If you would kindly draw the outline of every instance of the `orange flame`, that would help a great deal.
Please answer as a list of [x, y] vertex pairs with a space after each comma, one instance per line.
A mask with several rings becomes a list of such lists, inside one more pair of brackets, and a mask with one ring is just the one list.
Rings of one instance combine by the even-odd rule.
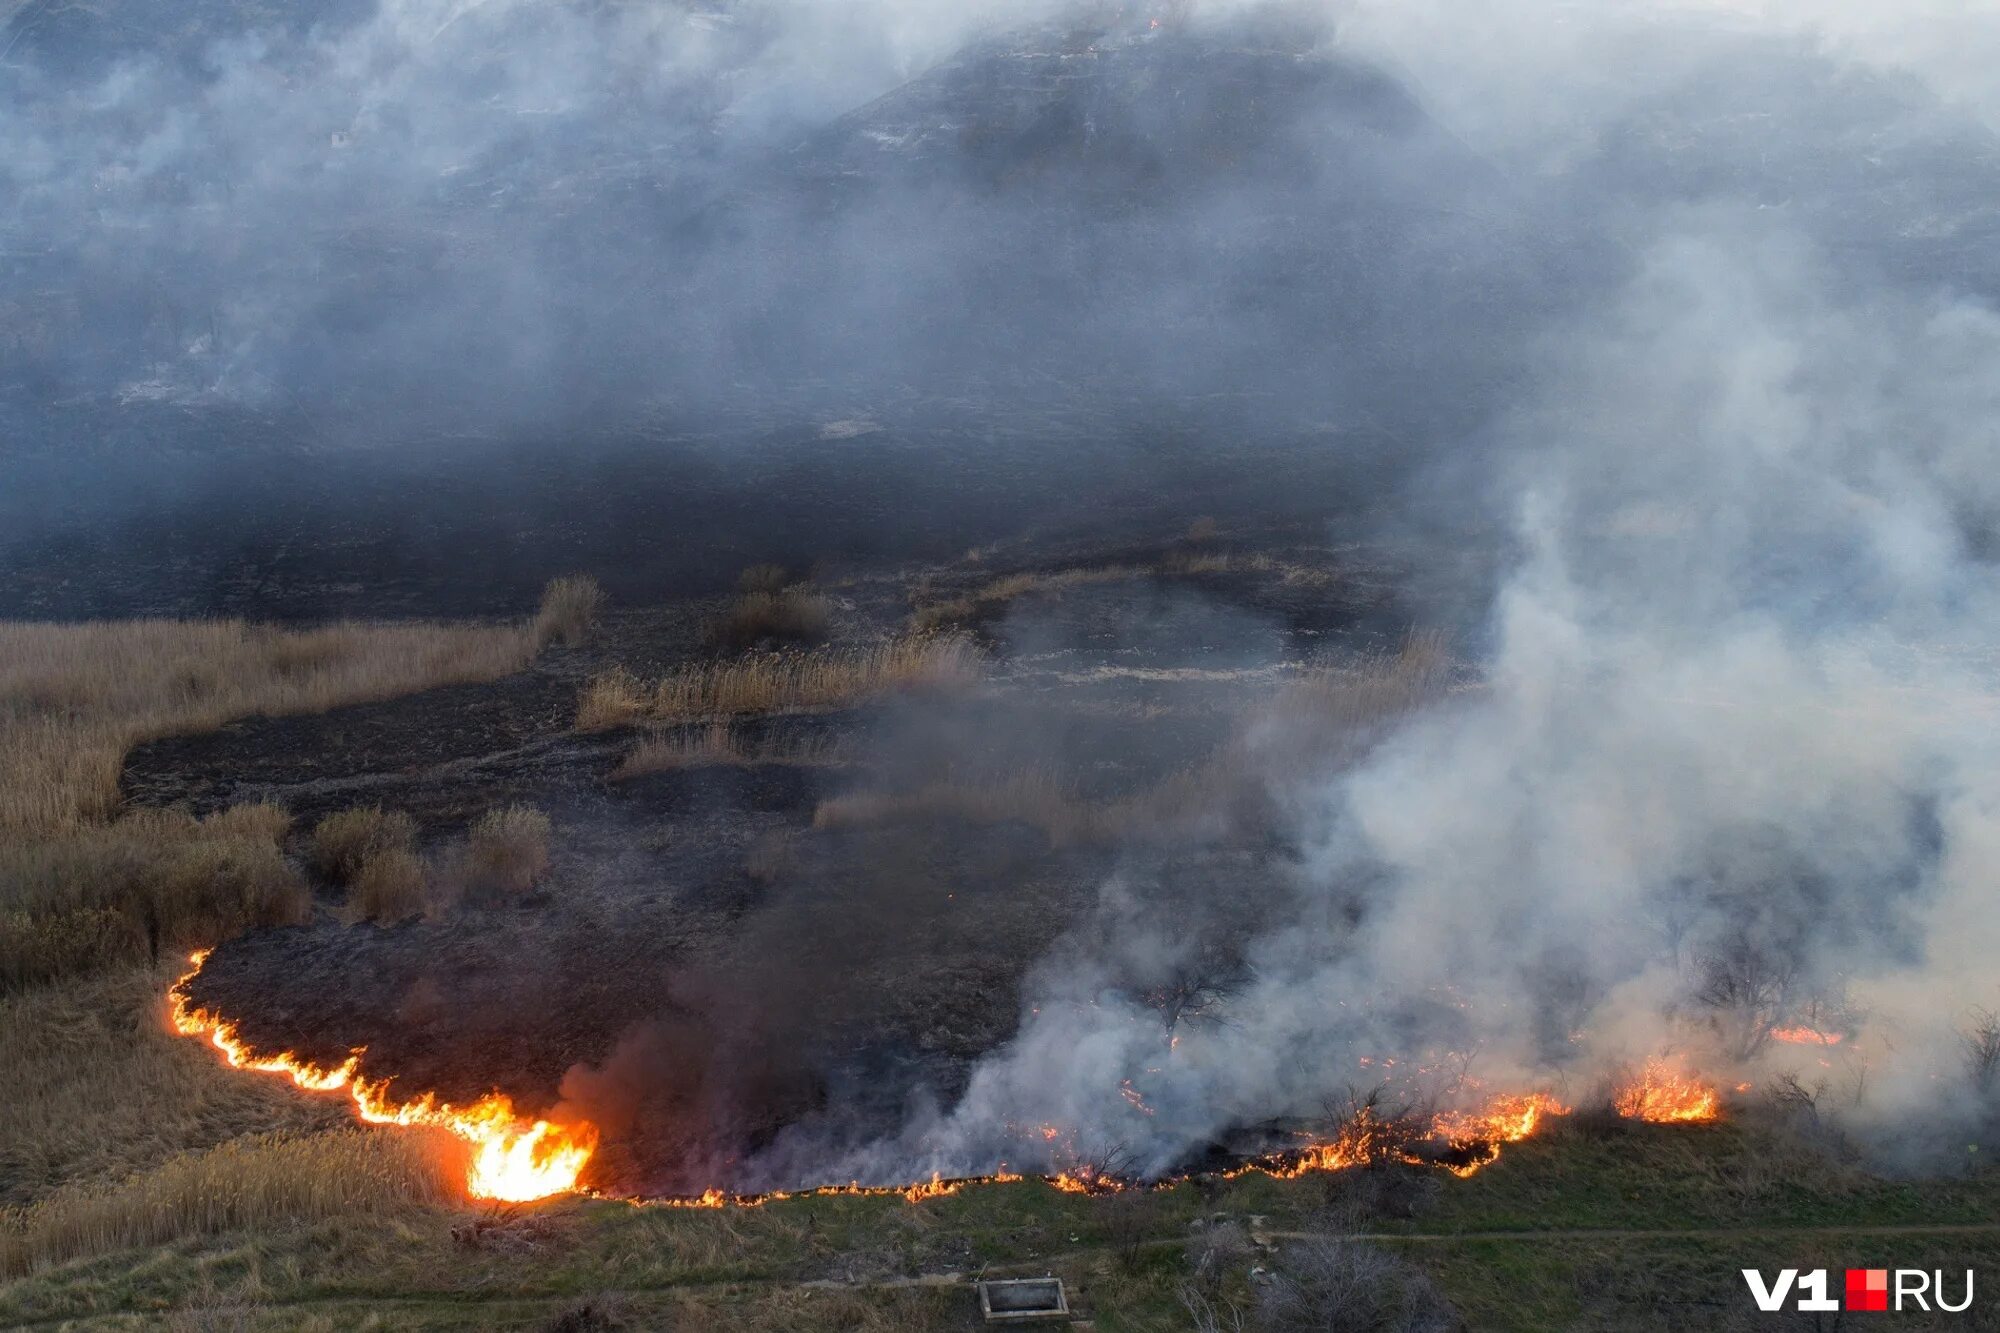
[[1618, 1113], [1627, 1118], [1659, 1123], [1712, 1121], [1719, 1116], [1720, 1098], [1716, 1088], [1657, 1059], [1648, 1062], [1636, 1077], [1616, 1092], [1613, 1103]]
[[[598, 1132], [589, 1122], [561, 1124], [520, 1116], [507, 1096], [495, 1091], [464, 1107], [440, 1101], [433, 1092], [400, 1102], [389, 1095], [390, 1080], [368, 1080], [357, 1074], [364, 1048], [355, 1048], [339, 1066], [321, 1066], [288, 1051], [269, 1055], [251, 1050], [233, 1023], [191, 1005], [186, 989], [209, 955], [201, 950], [169, 992], [171, 1024], [183, 1035], [205, 1036], [233, 1068], [287, 1075], [297, 1087], [316, 1092], [348, 1091], [360, 1118], [369, 1123], [442, 1128], [473, 1146], [466, 1191], [474, 1198], [521, 1202], [579, 1190], [579, 1177], [597, 1148]], [[1531, 1137], [1547, 1116], [1568, 1115], [1570, 1108], [1546, 1092], [1496, 1096], [1477, 1109], [1442, 1112], [1426, 1128], [1380, 1117], [1365, 1107], [1335, 1138], [1257, 1159], [1222, 1175], [1231, 1178], [1254, 1172], [1285, 1179], [1385, 1162], [1437, 1166], [1466, 1177], [1499, 1158], [1501, 1146]], [[1615, 1095], [1614, 1105], [1621, 1116], [1659, 1122], [1709, 1121], [1719, 1116], [1720, 1100], [1715, 1088], [1656, 1059]], [[969, 1185], [1023, 1181], [1003, 1166], [992, 1175], [946, 1178], [938, 1173], [909, 1185], [864, 1186], [857, 1183], [756, 1194], [734, 1194], [712, 1188], [695, 1198], [643, 1201], [663, 1206], [691, 1208], [754, 1206], [785, 1199], [836, 1196], [902, 1197], [912, 1204], [955, 1194]], [[1085, 1194], [1111, 1193], [1138, 1187], [1088, 1165], [1039, 1179], [1063, 1192]], [[1033, 1132], [1050, 1144], [1063, 1136], [1055, 1125], [1041, 1125]]]
[[1769, 1034], [1773, 1039], [1787, 1044], [1816, 1044], [1826, 1046], [1839, 1045], [1844, 1039], [1844, 1033], [1823, 1031], [1801, 1025], [1790, 1027], [1774, 1027]]
[[429, 1093], [410, 1101], [398, 1101], [389, 1094], [389, 1080], [367, 1080], [357, 1075], [364, 1048], [355, 1048], [341, 1064], [328, 1068], [286, 1052], [267, 1054], [253, 1052], [238, 1034], [237, 1025], [190, 1005], [185, 988], [201, 969], [209, 950], [190, 955], [191, 968], [170, 989], [170, 1020], [181, 1035], [205, 1036], [233, 1068], [286, 1075], [300, 1088], [315, 1092], [348, 1091], [359, 1117], [368, 1123], [443, 1128], [471, 1145], [472, 1156], [467, 1175], [467, 1190], [471, 1197], [521, 1203], [575, 1190], [580, 1174], [596, 1149], [598, 1131], [589, 1123], [561, 1124], [519, 1116], [506, 1094], [493, 1092], [466, 1106], [454, 1106]]

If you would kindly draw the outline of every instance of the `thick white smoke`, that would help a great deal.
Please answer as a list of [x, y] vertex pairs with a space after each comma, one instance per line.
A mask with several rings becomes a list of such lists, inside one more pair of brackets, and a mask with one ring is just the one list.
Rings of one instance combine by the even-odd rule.
[[[1755, 214], [1707, 212], [1673, 219], [1616, 302], [1546, 338], [1539, 383], [1505, 425], [1519, 549], [1494, 602], [1481, 683], [1412, 719], [1358, 765], [1294, 795], [1307, 858], [1296, 891], [1247, 950], [1255, 979], [1169, 1043], [1157, 1012], [1129, 994], [1134, 959], [1186, 949], [1185, 924], [1149, 910], [1142, 885], [1110, 883], [1096, 917], [1041, 968], [1018, 1037], [979, 1066], [962, 1101], [843, 1161], [834, 1173], [887, 1179], [1124, 1153], [1133, 1171], [1171, 1170], [1235, 1127], [1303, 1113], [1386, 1069], [1430, 1066], [1433, 1087], [1467, 1074], [1491, 1087], [1557, 1086], [1578, 1098], [1615, 1070], [1667, 1053], [1730, 1085], [1796, 1074], [1859, 1132], [1902, 1150], [1950, 1140], [1990, 1110], [1968, 1070], [1960, 1035], [1977, 1012], [2000, 1009], [2000, 912], [1992, 905], [2000, 832], [2000, 680], [1994, 571], [1964, 546], [1997, 512], [1988, 469], [2000, 414], [2000, 320], [1973, 303], [1863, 286]], [[1847, 1038], [1834, 1048], [1773, 1042], [1772, 1027], [1809, 1022]]]

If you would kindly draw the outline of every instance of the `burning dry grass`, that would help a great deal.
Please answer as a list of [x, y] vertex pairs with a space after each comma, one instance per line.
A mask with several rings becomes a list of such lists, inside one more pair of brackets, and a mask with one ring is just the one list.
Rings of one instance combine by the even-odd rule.
[[161, 1243], [194, 1234], [211, 1234], [359, 1214], [383, 1214], [454, 1201], [462, 1169], [440, 1137], [360, 1129], [311, 1135], [269, 1134], [235, 1140], [202, 1152], [184, 1154], [116, 1186], [64, 1189], [33, 1205], [0, 1214], [0, 1273], [15, 1276], [83, 1257]]
[[969, 684], [980, 675], [979, 653], [961, 636], [914, 635], [868, 647], [767, 654], [688, 667], [649, 684], [621, 668], [590, 681], [579, 702], [577, 725], [586, 731], [645, 721], [688, 721], [740, 715], [806, 711], [842, 707], [897, 689], [946, 687]]
[[767, 764], [810, 766], [833, 766], [842, 762], [837, 738], [818, 736], [789, 741], [767, 740], [759, 742], [743, 739], [727, 721], [719, 719], [704, 726], [670, 735], [650, 738], [632, 750], [610, 774], [611, 781], [622, 781], [658, 772], [710, 766], [740, 767]]

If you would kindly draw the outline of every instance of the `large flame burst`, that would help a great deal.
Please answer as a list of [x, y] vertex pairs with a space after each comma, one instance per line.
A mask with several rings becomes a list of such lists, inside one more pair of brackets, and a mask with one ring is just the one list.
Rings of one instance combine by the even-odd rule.
[[[433, 1092], [399, 1101], [390, 1094], [390, 1081], [363, 1079], [358, 1071], [364, 1048], [356, 1048], [337, 1066], [318, 1065], [291, 1052], [257, 1053], [239, 1036], [237, 1024], [192, 1006], [186, 991], [209, 954], [202, 950], [169, 992], [171, 1022], [184, 1035], [205, 1037], [234, 1068], [286, 1075], [300, 1088], [317, 1092], [346, 1091], [363, 1122], [443, 1128], [472, 1146], [466, 1189], [472, 1197], [519, 1203], [579, 1190], [579, 1177], [597, 1148], [598, 1132], [589, 1122], [559, 1123], [519, 1115], [508, 1096], [495, 1091], [463, 1107], [439, 1100]], [[1226, 1175], [1259, 1173], [1281, 1178], [1389, 1163], [1438, 1167], [1466, 1177], [1499, 1158], [1502, 1146], [1531, 1137], [1547, 1117], [1569, 1114], [1570, 1108], [1546, 1092], [1493, 1096], [1477, 1109], [1448, 1110], [1423, 1121], [1381, 1116], [1364, 1106], [1336, 1135], [1252, 1160]], [[1661, 1061], [1653, 1061], [1614, 1094], [1613, 1104], [1622, 1117], [1659, 1122], [1713, 1121], [1721, 1112], [1716, 1088]], [[1004, 1167], [989, 1176], [929, 1179], [895, 1186], [833, 1185], [792, 1192], [733, 1194], [714, 1188], [696, 1198], [650, 1201], [680, 1207], [753, 1206], [786, 1198], [842, 1195], [899, 1196], [913, 1203], [957, 1193], [968, 1185], [1024, 1180]], [[1103, 1194], [1141, 1186], [1087, 1166], [1039, 1178], [1065, 1192]], [[1054, 1143], [1061, 1131], [1046, 1125], [1042, 1136]]]
[[175, 1029], [186, 1036], [205, 1036], [234, 1068], [287, 1075], [298, 1087], [319, 1093], [346, 1090], [363, 1122], [441, 1128], [464, 1140], [472, 1149], [466, 1185], [472, 1197], [519, 1203], [573, 1190], [597, 1145], [597, 1130], [587, 1123], [559, 1124], [518, 1115], [509, 1097], [496, 1091], [464, 1106], [443, 1102], [430, 1092], [406, 1101], [392, 1097], [388, 1080], [369, 1080], [357, 1073], [364, 1048], [356, 1048], [336, 1067], [321, 1066], [287, 1051], [270, 1054], [255, 1052], [238, 1035], [237, 1025], [191, 1005], [185, 989], [204, 964], [208, 950], [190, 955], [191, 968], [170, 989], [170, 1018]]
[[1647, 1063], [1641, 1071], [1614, 1094], [1613, 1103], [1620, 1116], [1658, 1123], [1701, 1122], [1716, 1120], [1720, 1113], [1720, 1097], [1716, 1088], [1662, 1060], [1655, 1059]]

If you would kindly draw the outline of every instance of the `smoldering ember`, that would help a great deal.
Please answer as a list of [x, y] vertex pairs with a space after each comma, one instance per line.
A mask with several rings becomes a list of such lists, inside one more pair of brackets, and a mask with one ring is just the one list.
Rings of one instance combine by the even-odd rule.
[[1018, 1322], [1111, 1330], [1755, 1329], [1889, 1307], [1908, 1328], [1987, 1326], [2000, 1245], [2000, 67], [2000, 7], [1829, 0], [351, 0], [319, 5], [0, 3], [0, 1327], [917, 1330]]

